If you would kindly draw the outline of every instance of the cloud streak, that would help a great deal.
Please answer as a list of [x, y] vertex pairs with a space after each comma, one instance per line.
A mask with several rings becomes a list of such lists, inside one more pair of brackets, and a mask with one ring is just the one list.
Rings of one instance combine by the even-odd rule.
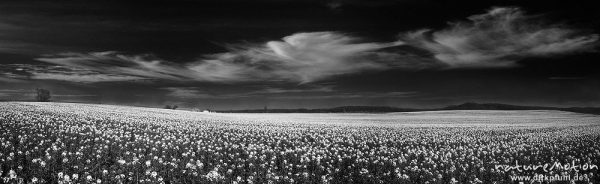
[[291, 88], [271, 87], [270, 86], [262, 87], [262, 89], [250, 90], [242, 92], [229, 93], [210, 91], [205, 88], [195, 87], [165, 87], [160, 89], [167, 91], [167, 96], [181, 98], [196, 98], [200, 99], [205, 98], [220, 98], [225, 99], [230, 98], [253, 97], [262, 97], [275, 95], [288, 94], [313, 94], [330, 93], [334, 92], [334, 86], [326, 85], [303, 85], [301, 86], [295, 86]]
[[467, 21], [451, 23], [449, 27], [441, 30], [422, 30], [401, 34], [402, 40], [413, 46], [424, 49], [434, 54], [434, 58], [452, 68], [473, 67], [506, 67], [515, 66], [517, 61], [529, 57], [546, 57], [590, 51], [597, 45], [598, 35], [594, 34], [587, 34], [560, 24], [544, 24], [539, 16], [527, 15], [521, 9], [514, 7], [498, 7], [490, 10], [484, 14], [470, 16]]
[[29, 79], [42, 80], [55, 80], [75, 82], [84, 83], [105, 82], [133, 81], [148, 80], [144, 78], [127, 75], [121, 75], [106, 73], [102, 73], [94, 71], [66, 66], [33, 65], [29, 64], [2, 64], [0, 67], [0, 81], [17, 83], [18, 82], [24, 82]]
[[242, 70], [246, 70], [246, 68], [237, 65], [207, 60], [207, 61], [192, 62], [185, 64], [180, 64], [163, 60], [152, 55], [147, 54], [143, 55], [129, 55], [113, 51], [105, 52], [77, 53], [65, 53], [37, 58], [36, 60], [58, 65], [62, 66], [66, 66], [79, 69], [117, 75], [128, 76], [134, 79], [163, 80], [186, 81], [209, 81], [213, 82], [222, 81], [231, 81], [244, 80], [242, 76], [237, 76], [243, 74]]

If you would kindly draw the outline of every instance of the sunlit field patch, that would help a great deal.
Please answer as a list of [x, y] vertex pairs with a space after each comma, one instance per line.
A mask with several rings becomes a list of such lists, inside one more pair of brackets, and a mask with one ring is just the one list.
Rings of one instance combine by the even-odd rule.
[[[553, 163], [600, 164], [600, 116], [556, 111], [448, 111], [372, 114], [222, 114], [121, 106], [57, 103], [1, 102], [0, 107], [0, 182], [53, 183], [344, 183], [511, 183], [510, 176], [514, 174], [532, 174], [536, 171], [517, 173], [495, 168], [498, 164], [534, 164]], [[555, 172], [573, 173], [573, 169]], [[592, 177], [589, 181], [597, 183], [599, 179]]]

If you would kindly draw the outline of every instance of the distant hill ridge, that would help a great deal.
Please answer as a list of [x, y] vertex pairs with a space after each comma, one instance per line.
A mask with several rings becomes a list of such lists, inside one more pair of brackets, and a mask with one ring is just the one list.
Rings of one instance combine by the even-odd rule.
[[479, 103], [467, 102], [469, 103], [465, 103], [458, 105], [451, 105], [441, 109], [444, 110], [559, 110], [559, 108], [550, 107], [532, 106], [522, 106], [505, 104], [493, 103]]
[[524, 106], [494, 103], [477, 103], [470, 102], [457, 105], [452, 105], [441, 108], [425, 108], [421, 109], [415, 108], [404, 108], [385, 106], [344, 106], [329, 108], [305, 109], [306, 108], [292, 109], [258, 109], [236, 110], [222, 110], [216, 112], [233, 113], [377, 113], [400, 112], [432, 111], [449, 110], [556, 110], [581, 113], [594, 114], [600, 115], [600, 107], [569, 107], [565, 108], [555, 107], [533, 106]]

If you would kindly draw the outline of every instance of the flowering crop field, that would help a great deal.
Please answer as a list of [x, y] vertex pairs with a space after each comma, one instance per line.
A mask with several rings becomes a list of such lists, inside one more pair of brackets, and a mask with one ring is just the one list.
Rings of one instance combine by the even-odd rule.
[[[0, 183], [244, 183], [508, 183], [512, 183], [509, 177], [518, 172], [495, 168], [500, 165], [557, 163], [600, 164], [600, 116], [557, 111], [445, 111], [377, 114], [225, 114], [120, 106], [59, 103], [0, 102]], [[584, 172], [591, 173], [589, 182], [598, 182], [597, 169]], [[554, 173], [573, 173], [573, 169], [550, 171]], [[538, 171], [523, 172], [530, 175]]]

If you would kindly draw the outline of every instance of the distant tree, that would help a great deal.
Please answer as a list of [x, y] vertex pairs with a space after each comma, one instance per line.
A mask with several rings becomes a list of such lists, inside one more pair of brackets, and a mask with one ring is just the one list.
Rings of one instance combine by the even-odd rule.
[[172, 109], [173, 110], [178, 108], [178, 106], [176, 105], [170, 106], [172, 105], [165, 105], [165, 107], [163, 108], [168, 109]]
[[50, 101], [51, 95], [50, 96], [50, 91], [45, 89], [37, 88], [39, 89], [36, 89], [37, 94], [36, 96], [36, 100], [40, 102], [46, 102]]

